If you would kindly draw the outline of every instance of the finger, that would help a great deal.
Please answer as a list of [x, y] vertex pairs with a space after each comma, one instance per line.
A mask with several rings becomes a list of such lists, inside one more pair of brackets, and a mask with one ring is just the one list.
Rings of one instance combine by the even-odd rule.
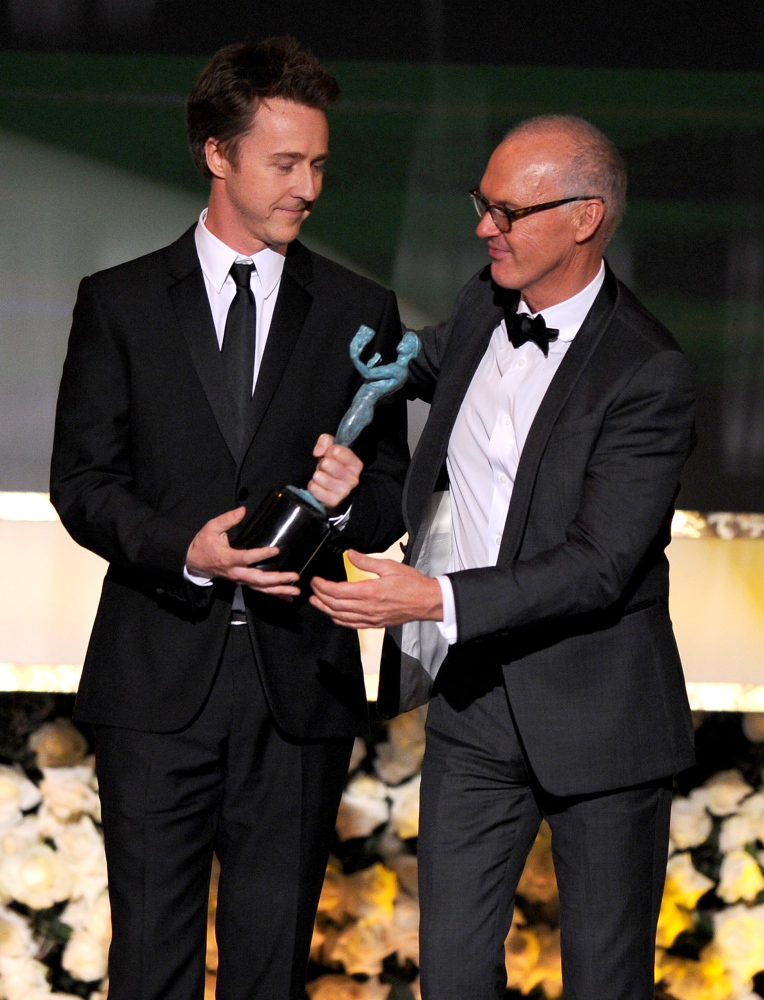
[[323, 433], [319, 437], [312, 453], [314, 457], [320, 457], [324, 455], [327, 450], [331, 447], [334, 441], [334, 437], [327, 433]]
[[246, 512], [246, 507], [242, 506], [220, 515], [211, 522], [215, 527], [221, 533], [226, 531], [242, 520]]
[[270, 571], [259, 569], [254, 567], [244, 572], [249, 584], [262, 588], [272, 587], [297, 583], [299, 580], [299, 573], [288, 571]]
[[242, 567], [251, 568], [256, 564], [278, 555], [279, 551], [278, 547], [267, 547], [251, 549], [236, 549], [230, 546], [227, 554], [228, 558], [228, 564], [231, 568]]
[[311, 581], [312, 589], [322, 598], [329, 597], [335, 600], [355, 600], [363, 603], [377, 596], [374, 580], [370, 580], [350, 582], [346, 581], [333, 581], [318, 577], [314, 577]]
[[322, 461], [334, 461], [341, 465], [350, 468], [359, 474], [363, 468], [363, 463], [351, 449], [344, 446], [333, 444], [326, 452]]
[[382, 559], [364, 554], [355, 550], [349, 549], [347, 554], [350, 561], [355, 567], [364, 571], [373, 573], [379, 576], [384, 576], [402, 572], [402, 567], [400, 563], [394, 560], [386, 559]]
[[329, 456], [324, 456], [319, 462], [313, 476], [314, 479], [318, 478], [324, 485], [328, 485], [328, 480], [337, 480], [343, 482], [350, 482], [357, 483], [360, 475], [361, 470], [360, 463], [358, 469], [353, 465], [342, 463], [335, 459]]
[[356, 615], [347, 615], [335, 612], [316, 597], [313, 596], [309, 598], [310, 603], [329, 617], [334, 623], [343, 627], [355, 629], [362, 628], [372, 628], [377, 627], [376, 624], [363, 617]]
[[292, 599], [301, 595], [299, 588], [283, 586], [279, 587], [262, 587], [246, 584], [250, 589], [264, 594], [270, 596]]

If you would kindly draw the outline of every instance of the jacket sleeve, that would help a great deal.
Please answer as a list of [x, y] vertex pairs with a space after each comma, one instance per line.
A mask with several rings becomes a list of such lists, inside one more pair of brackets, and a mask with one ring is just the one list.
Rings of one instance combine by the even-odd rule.
[[608, 411], [587, 468], [579, 510], [562, 543], [531, 558], [500, 566], [451, 573], [460, 643], [553, 618], [580, 614], [608, 607], [619, 600], [638, 565], [658, 535], [675, 498], [681, 469], [693, 445], [694, 380], [690, 364], [678, 351], [662, 351], [643, 363]]
[[[364, 431], [353, 448], [365, 464], [359, 485], [353, 495], [350, 518], [340, 537], [342, 549], [353, 548], [366, 552], [383, 551], [404, 534], [405, 528], [402, 516], [402, 491], [409, 461], [407, 430], [406, 400], [401, 390], [377, 407], [372, 423]], [[386, 295], [382, 314], [378, 323], [375, 347], [385, 359], [394, 357], [396, 348], [401, 336], [401, 327], [395, 295], [391, 291]]]
[[188, 599], [198, 589], [182, 578], [186, 554], [194, 533], [157, 513], [134, 493], [130, 457], [130, 373], [127, 351], [110, 325], [93, 280], [85, 278], [80, 285], [58, 399], [52, 459], [50, 490], [52, 501], [69, 533], [77, 542], [117, 566], [137, 570], [181, 599]]

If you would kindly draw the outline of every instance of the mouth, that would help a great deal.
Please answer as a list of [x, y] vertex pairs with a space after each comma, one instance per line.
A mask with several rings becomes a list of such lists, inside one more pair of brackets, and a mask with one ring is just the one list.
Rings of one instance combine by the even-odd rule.
[[488, 252], [490, 257], [494, 260], [500, 260], [504, 259], [513, 253], [505, 246], [500, 245], [489, 240], [488, 243]]
[[297, 207], [291, 208], [284, 206], [278, 206], [278, 209], [287, 215], [288, 217], [297, 218], [301, 217], [310, 213], [312, 207], [312, 203], [305, 203]]

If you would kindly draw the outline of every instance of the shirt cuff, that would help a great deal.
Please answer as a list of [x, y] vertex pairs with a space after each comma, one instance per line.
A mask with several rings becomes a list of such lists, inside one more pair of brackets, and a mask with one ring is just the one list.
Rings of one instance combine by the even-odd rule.
[[352, 503], [343, 514], [328, 518], [330, 522], [336, 531], [340, 532], [343, 531], [347, 524], [352, 510]]
[[448, 576], [443, 575], [435, 577], [441, 588], [443, 611], [443, 621], [435, 622], [441, 634], [450, 645], [456, 644], [458, 638], [455, 603], [452, 584]]
[[203, 575], [197, 574], [191, 574], [186, 566], [184, 566], [183, 575], [185, 579], [195, 585], [205, 587], [211, 586], [213, 582], [213, 578], [204, 574]]

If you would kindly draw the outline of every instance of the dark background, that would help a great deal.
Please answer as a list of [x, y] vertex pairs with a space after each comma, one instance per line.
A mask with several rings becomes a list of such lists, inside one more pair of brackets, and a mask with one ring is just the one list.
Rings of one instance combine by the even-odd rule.
[[[183, 131], [183, 98], [209, 55], [219, 46], [244, 38], [291, 32], [328, 62], [343, 88], [343, 99], [331, 113], [332, 157], [323, 194], [305, 235], [390, 286], [424, 318], [446, 317], [459, 288], [486, 260], [465, 191], [477, 183], [490, 151], [514, 122], [535, 113], [570, 112], [589, 118], [610, 135], [623, 151], [630, 173], [629, 210], [608, 256], [613, 267], [678, 338], [697, 367], [700, 390], [698, 448], [687, 469], [679, 505], [698, 510], [764, 511], [764, 3], [514, 4], [501, 0], [446, 4], [439, 0], [317, 4], [295, 0], [274, 4], [159, 0], [1, 0], [0, 5], [0, 129], [204, 198], [205, 188], [190, 164]], [[73, 292], [57, 293], [61, 325], [33, 391], [17, 378], [5, 398], [35, 398], [51, 412]], [[44, 489], [49, 415], [37, 431], [41, 455], [19, 472], [0, 453], [0, 489]]]

